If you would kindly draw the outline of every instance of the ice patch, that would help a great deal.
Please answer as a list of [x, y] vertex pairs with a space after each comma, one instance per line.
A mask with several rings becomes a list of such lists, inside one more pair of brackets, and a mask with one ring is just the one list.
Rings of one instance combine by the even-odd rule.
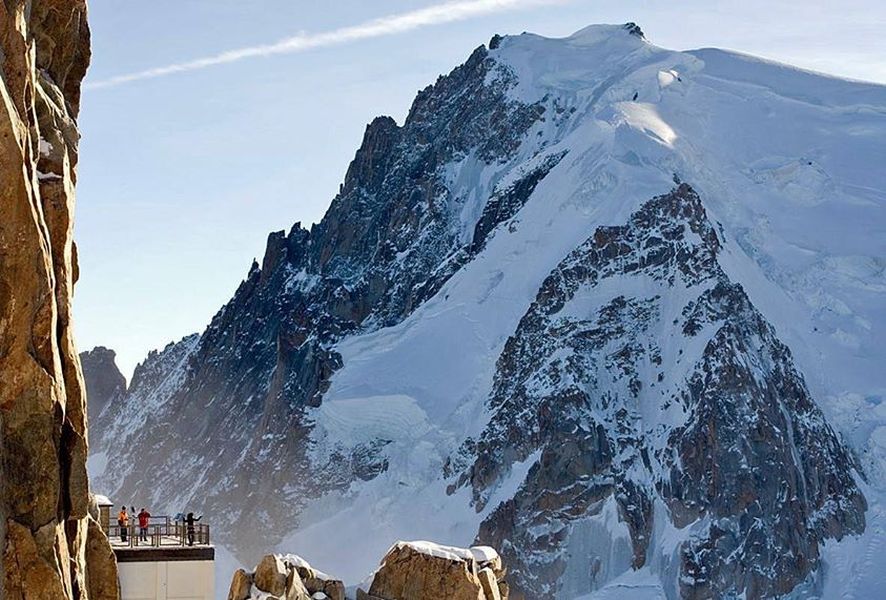
[[374, 440], [396, 440], [417, 439], [426, 434], [431, 428], [427, 415], [418, 404], [415, 399], [405, 395], [389, 395], [324, 401], [314, 414], [314, 418], [326, 441], [333, 443], [345, 443], [352, 445], [370, 442]]
[[678, 136], [676, 132], [659, 114], [655, 104], [632, 102], [630, 103], [619, 103], [618, 108], [627, 123], [636, 129], [644, 132], [668, 146], [672, 146]]

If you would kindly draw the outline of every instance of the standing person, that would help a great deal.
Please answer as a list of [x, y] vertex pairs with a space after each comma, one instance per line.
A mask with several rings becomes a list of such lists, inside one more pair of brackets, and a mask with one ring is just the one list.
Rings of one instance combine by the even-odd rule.
[[193, 547], [195, 535], [195, 522], [202, 520], [202, 516], [194, 518], [194, 512], [189, 512], [185, 519], [187, 531], [188, 545]]
[[120, 538], [122, 543], [127, 543], [127, 533], [129, 518], [125, 505], [123, 505], [118, 515], [118, 520], [117, 520], [120, 531]]
[[140, 540], [147, 542], [148, 540], [148, 535], [149, 519], [151, 518], [151, 514], [143, 507], [138, 514], [138, 518], [140, 533]]

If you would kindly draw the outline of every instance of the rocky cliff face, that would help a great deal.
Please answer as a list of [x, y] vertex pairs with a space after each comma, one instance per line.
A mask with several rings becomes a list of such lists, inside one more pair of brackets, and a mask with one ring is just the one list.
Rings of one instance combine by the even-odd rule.
[[120, 400], [125, 395], [127, 390], [126, 379], [119, 370], [115, 362], [116, 352], [107, 348], [99, 346], [91, 350], [79, 354], [87, 396], [88, 412], [90, 421], [96, 421], [97, 416], [102, 412], [109, 403]]
[[[116, 571], [107, 541], [88, 515], [89, 491], [85, 465], [87, 412], [79, 363], [70, 328], [72, 290], [77, 277], [76, 252], [71, 238], [78, 134], [75, 120], [79, 109], [80, 87], [90, 56], [85, 0], [10, 0], [0, 5], [0, 50], [3, 108], [0, 112], [0, 179], [3, 187], [0, 226], [0, 371], [4, 376], [0, 394], [0, 538], [3, 550], [0, 595], [4, 598], [117, 598]], [[114, 578], [102, 584], [100, 574]]]
[[[647, 201], [623, 226], [599, 228], [549, 275], [500, 357], [489, 405], [493, 416], [478, 440], [468, 440], [465, 451], [474, 460], [460, 480], [471, 487], [478, 510], [485, 506], [490, 491], [518, 463], [538, 452], [539, 459], [513, 498], [497, 507], [481, 525], [479, 538], [501, 546], [518, 576], [515, 586], [529, 598], [555, 598], [569, 562], [563, 551], [575, 523], [597, 516], [611, 500], [629, 533], [632, 568], [645, 566], [655, 518], [668, 518], [680, 529], [707, 519], [711, 522], [688, 534], [676, 566], [684, 597], [722, 597], [738, 593], [757, 598], [787, 594], [817, 567], [822, 540], [864, 531], [866, 503], [851, 474], [857, 466], [812, 401], [787, 349], [738, 284], [729, 280], [717, 261], [722, 246], [697, 194], [685, 183], [670, 193]], [[667, 510], [655, 512], [657, 502]]]
[[[399, 322], [440, 287], [498, 223], [513, 214], [555, 159], [549, 160], [500, 192], [503, 208], [489, 209], [470, 238], [461, 234], [460, 215], [474, 189], [452, 190], [443, 167], [457, 159], [484, 165], [505, 162], [512, 156], [526, 130], [541, 118], [542, 108], [508, 99], [505, 92], [515, 84], [513, 73], [496, 65], [482, 46], [460, 67], [419, 94], [403, 127], [384, 116], [370, 123], [339, 193], [324, 220], [309, 231], [297, 224], [288, 232], [271, 233], [261, 265], [255, 264], [231, 301], [218, 313], [200, 339], [190, 339], [149, 357], [138, 370], [160, 372], [164, 390], [143, 386], [154, 399], [146, 401], [139, 391], [137, 370], [127, 402], [120, 404], [120, 412], [147, 418], [147, 427], [108, 415], [99, 427], [111, 422], [113, 431], [99, 450], [110, 453], [108, 472], [136, 497], [148, 496], [154, 505], [171, 502], [164, 490], [190, 490], [191, 472], [167, 466], [186, 463], [200, 453], [207, 439], [226, 439], [207, 468], [206, 481], [214, 483], [191, 496], [175, 495], [179, 504], [197, 503], [226, 521], [231, 538], [251, 540], [257, 526], [271, 539], [280, 534], [276, 522], [292, 519], [292, 506], [333, 489], [344, 489], [355, 479], [371, 479], [385, 468], [381, 440], [348, 450], [348, 456], [333, 454], [318, 464], [310, 460], [304, 440], [313, 426], [305, 411], [319, 404], [331, 374], [342, 365], [332, 345], [346, 336]], [[263, 505], [269, 516], [261, 524], [239, 518], [247, 503], [231, 503], [230, 488], [274, 490], [274, 500]], [[112, 446], [128, 447], [141, 456], [137, 470], [124, 452], [115, 458]], [[168, 433], [161, 441], [152, 436], [155, 425]], [[263, 539], [253, 550], [258, 553], [268, 547]], [[270, 456], [275, 464], [269, 477], [266, 463]], [[232, 465], [254, 464], [255, 468], [230, 469]], [[104, 479], [109, 490], [120, 486]], [[219, 347], [231, 348], [231, 353], [218, 353]], [[158, 472], [163, 484], [154, 485]], [[169, 352], [178, 358], [167, 362]]]
[[403, 125], [384, 117], [372, 122], [326, 217], [315, 226], [270, 234], [265, 255], [204, 331], [147, 357], [123, 400], [102, 414], [98, 450], [110, 458], [100, 477], [102, 489], [176, 512], [186, 507], [210, 514], [217, 540], [252, 565], [271, 547], [310, 548], [312, 561], [332, 566], [349, 584], [359, 582], [395, 539], [431, 539], [498, 546], [511, 567], [512, 598], [579, 598], [611, 586], [645, 587], [660, 597], [769, 597], [791, 593], [824, 594], [839, 565], [855, 564], [843, 555], [885, 524], [886, 478], [863, 478], [884, 471], [886, 416], [881, 407], [884, 316], [880, 203], [886, 175], [869, 157], [884, 156], [886, 89], [831, 79], [719, 51], [671, 52], [652, 45], [634, 25], [592, 27], [559, 41], [531, 35], [499, 38], [418, 95]]

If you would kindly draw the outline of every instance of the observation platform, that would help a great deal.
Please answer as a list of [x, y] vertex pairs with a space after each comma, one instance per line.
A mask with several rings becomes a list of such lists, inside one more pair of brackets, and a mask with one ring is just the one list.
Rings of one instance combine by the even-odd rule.
[[113, 507], [109, 499], [97, 495], [96, 500], [99, 505], [100, 524], [107, 535], [116, 556], [121, 590], [121, 600], [214, 600], [215, 549], [211, 542], [211, 529], [207, 523], [194, 522], [190, 527], [186, 521], [165, 515], [150, 517], [146, 528], [140, 528], [137, 515], [129, 515], [129, 523], [126, 527], [116, 524], [117, 513], [111, 514]]

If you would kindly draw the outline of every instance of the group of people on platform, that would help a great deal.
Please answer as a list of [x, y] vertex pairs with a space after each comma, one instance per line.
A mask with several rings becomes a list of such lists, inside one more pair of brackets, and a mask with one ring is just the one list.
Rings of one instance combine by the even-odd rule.
[[[127, 512], [127, 508], [124, 504], [119, 511], [117, 521], [120, 532], [120, 538], [123, 543], [127, 542], [129, 530], [130, 514], [135, 514], [135, 510], [134, 506], [130, 507], [131, 512]], [[148, 531], [151, 515], [143, 506], [137, 516], [139, 531], [139, 541], [148, 541]]]
[[[194, 546], [196, 528], [195, 523], [201, 520], [203, 516], [195, 517], [193, 512], [184, 513], [180, 512], [175, 517], [175, 522], [182, 525], [185, 529], [189, 546]], [[119, 529], [121, 542], [125, 544], [128, 540], [130, 517], [131, 514], [135, 514], [135, 507], [131, 505], [129, 513], [124, 504], [118, 513], [117, 522]], [[150, 520], [152, 516], [143, 506], [136, 516], [138, 522], [139, 534], [139, 541], [148, 542], [148, 537]]]

